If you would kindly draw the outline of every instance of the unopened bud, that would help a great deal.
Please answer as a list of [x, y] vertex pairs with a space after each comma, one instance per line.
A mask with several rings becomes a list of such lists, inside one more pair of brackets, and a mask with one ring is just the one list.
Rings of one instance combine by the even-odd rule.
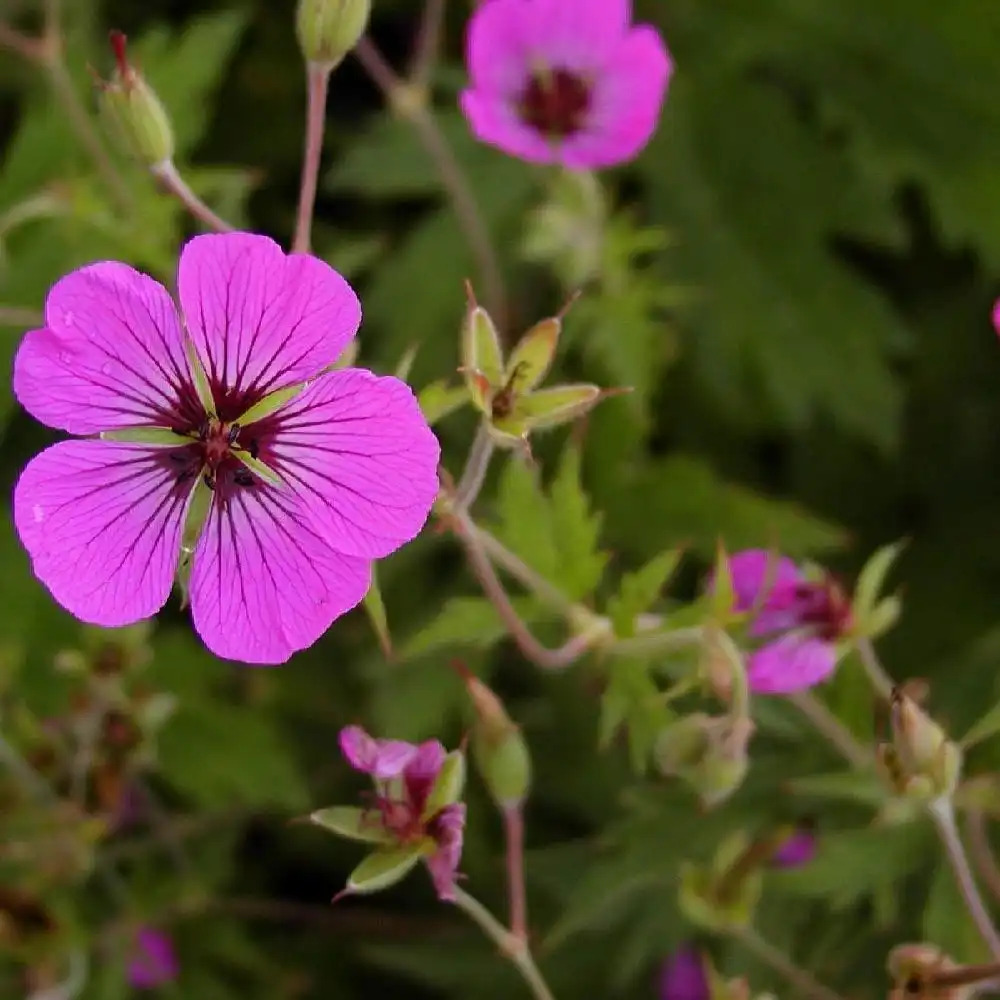
[[723, 802], [742, 784], [749, 766], [747, 746], [754, 727], [749, 720], [729, 717], [714, 717], [696, 712], [668, 726], [659, 734], [654, 752], [655, 761], [661, 773], [679, 777], [688, 783], [699, 796], [703, 805], [710, 808]]
[[890, 720], [893, 738], [891, 746], [880, 747], [879, 758], [882, 769], [894, 791], [907, 797], [930, 800], [951, 796], [957, 786], [962, 768], [962, 754], [958, 745], [949, 740], [945, 731], [926, 714], [908, 694], [897, 688], [892, 693], [890, 704]]
[[308, 62], [330, 67], [337, 65], [355, 46], [367, 28], [371, 10], [371, 0], [300, 0], [296, 20], [296, 31], [303, 55]]
[[902, 944], [892, 949], [887, 958], [886, 966], [893, 983], [889, 996], [895, 1000], [963, 1000], [975, 993], [977, 984], [996, 979], [1000, 970], [995, 964], [988, 966], [961, 966], [937, 946], [926, 942]]
[[168, 115], [157, 96], [135, 66], [128, 61], [126, 35], [114, 30], [109, 37], [117, 64], [111, 80], [100, 83], [100, 102], [103, 114], [134, 156], [149, 166], [154, 167], [171, 161], [174, 151], [174, 138]]
[[472, 749], [477, 768], [493, 799], [501, 809], [519, 806], [527, 796], [531, 781], [531, 765], [530, 752], [519, 728], [509, 716], [501, 701], [491, 689], [462, 666], [456, 663], [456, 668], [462, 676], [474, 708], [476, 719], [473, 730]]

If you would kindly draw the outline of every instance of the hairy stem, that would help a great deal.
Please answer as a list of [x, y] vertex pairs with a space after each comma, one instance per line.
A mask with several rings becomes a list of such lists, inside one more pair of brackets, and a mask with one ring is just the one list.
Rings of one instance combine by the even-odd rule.
[[807, 971], [799, 967], [782, 951], [761, 937], [756, 931], [748, 927], [734, 933], [734, 937], [759, 959], [770, 967], [796, 989], [811, 1000], [843, 1000], [838, 993], [820, 983]]
[[929, 811], [951, 865], [960, 891], [969, 913], [995, 961], [1000, 961], [1000, 938], [980, 894], [957, 828], [953, 807], [949, 799], [941, 798], [930, 804]]
[[454, 504], [459, 511], [466, 511], [474, 502], [482, 488], [494, 450], [494, 444], [485, 420], [479, 426], [461, 477], [455, 491]]
[[523, 808], [520, 802], [504, 806], [502, 810], [506, 844], [506, 860], [509, 906], [508, 916], [511, 935], [520, 940], [527, 940], [527, 909], [524, 866], [524, 829]]
[[494, 606], [515, 643], [526, 658], [543, 669], [560, 670], [569, 666], [588, 650], [594, 640], [594, 636], [587, 633], [577, 635], [555, 650], [549, 649], [540, 643], [521, 619], [511, 602], [488, 557], [482, 548], [470, 520], [463, 514], [456, 514], [457, 532], [465, 547], [470, 564], [486, 596]]
[[434, 163], [479, 270], [484, 290], [483, 297], [487, 308], [500, 330], [505, 329], [506, 294], [498, 258], [488, 230], [468, 180], [442, 132], [432, 111], [426, 105], [419, 89], [404, 82], [389, 65], [369, 37], [363, 37], [354, 49], [355, 55], [396, 112], [409, 121], [425, 150]]
[[311, 249], [311, 234], [324, 134], [328, 89], [332, 69], [330, 65], [310, 62], [307, 66], [307, 107], [306, 130], [297, 218], [292, 250], [298, 253], [309, 253]]
[[885, 698], [889, 698], [895, 685], [892, 679], [884, 669], [870, 639], [862, 638], [857, 641], [856, 648], [860, 659], [870, 681], [878, 694]]
[[986, 815], [982, 809], [969, 807], [966, 811], [966, 828], [970, 854], [982, 880], [996, 899], [1000, 900], [1000, 870], [990, 842], [986, 822]]
[[873, 764], [873, 757], [855, 738], [852, 734], [823, 703], [807, 690], [790, 693], [787, 699], [811, 722], [813, 726], [844, 758], [855, 769], [867, 769]]
[[555, 1000], [553, 995], [536, 965], [525, 940], [516, 937], [510, 932], [477, 900], [456, 886], [455, 905], [470, 917], [497, 946], [500, 951], [517, 969], [536, 1000]]
[[445, 0], [426, 0], [420, 26], [418, 31], [409, 78], [415, 87], [426, 89], [430, 83], [438, 56], [445, 9]]
[[165, 161], [150, 168], [153, 175], [166, 190], [180, 201], [194, 218], [203, 223], [208, 229], [222, 233], [233, 232], [235, 228], [212, 211], [191, 189], [183, 179], [171, 161]]

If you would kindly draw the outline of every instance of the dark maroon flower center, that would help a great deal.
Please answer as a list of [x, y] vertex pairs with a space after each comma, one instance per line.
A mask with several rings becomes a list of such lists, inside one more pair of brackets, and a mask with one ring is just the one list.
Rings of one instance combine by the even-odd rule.
[[174, 428], [176, 433], [192, 438], [192, 444], [168, 451], [168, 460], [176, 474], [177, 482], [182, 483], [201, 475], [208, 488], [217, 492], [224, 503], [238, 487], [254, 487], [257, 480], [238, 455], [244, 453], [255, 459], [259, 453], [259, 441], [252, 429], [245, 429], [237, 422], [227, 423], [216, 417], [206, 417], [197, 428]]
[[412, 802], [392, 798], [388, 796], [378, 795], [375, 799], [373, 810], [382, 828], [391, 834], [399, 843], [408, 843], [426, 836], [427, 831], [419, 813]]
[[582, 130], [591, 104], [591, 86], [586, 80], [571, 71], [560, 68], [537, 73], [531, 78], [519, 101], [518, 107], [521, 120], [550, 138], [564, 139]]
[[833, 580], [827, 579], [820, 583], [801, 583], [794, 587], [794, 613], [799, 623], [811, 629], [817, 637], [827, 641], [834, 641], [846, 632], [850, 625], [851, 618], [850, 605], [841, 589]]

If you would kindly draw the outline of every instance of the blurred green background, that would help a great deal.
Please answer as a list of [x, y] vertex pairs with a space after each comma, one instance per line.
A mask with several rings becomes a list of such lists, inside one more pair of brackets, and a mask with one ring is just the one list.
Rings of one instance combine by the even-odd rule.
[[[661, 26], [677, 65], [657, 136], [636, 163], [603, 177], [612, 216], [599, 227], [598, 266], [567, 322], [559, 374], [637, 390], [602, 405], [583, 426], [542, 439], [534, 450], [547, 477], [582, 443], [581, 488], [564, 464], [573, 500], [551, 506], [499, 461], [477, 510], [516, 551], [566, 573], [567, 552], [541, 544], [565, 522], [585, 559], [597, 537], [608, 558], [558, 582], [601, 604], [623, 572], [678, 544], [687, 554], [674, 597], [691, 596], [719, 537], [731, 548], [774, 545], [852, 576], [877, 544], [910, 538], [895, 579], [903, 584], [904, 617], [882, 646], [894, 676], [929, 678], [936, 715], [959, 732], [997, 699], [994, 671], [1000, 652], [1000, 353], [989, 318], [1000, 272], [1000, 5], [982, 0], [636, 0], [637, 16]], [[604, 673], [592, 662], [559, 677], [543, 677], [507, 643], [450, 538], [430, 532], [379, 567], [397, 658], [386, 662], [360, 610], [281, 670], [256, 672], [217, 662], [204, 651], [174, 601], [158, 619], [140, 685], [178, 698], [159, 734], [147, 777], [166, 813], [104, 843], [129, 883], [130, 904], [80, 872], [44, 877], [4, 848], [4, 827], [42, 821], [0, 794], [0, 887], [18, 885], [50, 911], [51, 925], [27, 934], [0, 921], [0, 996], [20, 996], [23, 966], [82, 943], [107, 956], [106, 933], [124, 913], [170, 929], [179, 949], [183, 977], [162, 995], [189, 998], [517, 997], [524, 987], [461, 917], [436, 902], [422, 873], [384, 895], [328, 906], [360, 852], [287, 819], [357, 794], [335, 745], [339, 727], [358, 720], [382, 736], [459, 741], [468, 723], [462, 688], [447, 663], [457, 656], [492, 680], [529, 736], [538, 777], [529, 808], [529, 890], [542, 961], [558, 997], [653, 997], [657, 961], [690, 934], [675, 906], [677, 864], [707, 854], [725, 831], [810, 816], [818, 820], [825, 851], [807, 872], [771, 879], [760, 918], [769, 936], [852, 997], [882, 993], [884, 953], [894, 942], [931, 937], [963, 959], [981, 956], [929, 833], [919, 822], [870, 831], [871, 809], [850, 796], [789, 795], [788, 779], [834, 771], [838, 761], [783, 704], [764, 704], [749, 782], [722, 810], [701, 815], [689, 791], [633, 771], [624, 741], [596, 750]], [[64, 0], [65, 58], [88, 115], [96, 107], [88, 68], [111, 71], [105, 31], [117, 26], [172, 115], [184, 177], [225, 218], [288, 243], [295, 216], [305, 94], [290, 1]], [[365, 310], [360, 363], [389, 372], [414, 344], [413, 385], [455, 376], [464, 279], [477, 271], [433, 166], [351, 57], [333, 76], [315, 246], [357, 285]], [[169, 282], [191, 220], [123, 157], [113, 154], [129, 188], [124, 212], [107, 193], [41, 69], [0, 48], [0, 346], [5, 366], [55, 278], [91, 259], [124, 259]], [[456, 108], [466, 4], [454, 0], [433, 94], [440, 122], [471, 182], [503, 259], [515, 329], [556, 311], [567, 296], [566, 228], [538, 230], [548, 179], [474, 142]], [[0, 726], [29, 745], [35, 720], [65, 714], [81, 679], [65, 670], [66, 650], [105, 648], [56, 607], [32, 577], [4, 510], [0, 535]], [[503, 910], [502, 839], [489, 799], [473, 784], [464, 868], [470, 891]], [[0, 469], [6, 496], [25, 460], [56, 437], [17, 409], [5, 379], [0, 391]], [[393, 64], [405, 66], [422, 5], [412, 0], [376, 0], [371, 34]], [[862, 738], [876, 725], [851, 661], [823, 697]], [[468, 408], [439, 422], [446, 467], [457, 474], [475, 426]], [[96, 960], [84, 997], [101, 1000], [127, 995], [118, 962]], [[761, 989], [776, 981], [738, 949], [715, 945], [720, 962]], [[36, 2], [1, 0], [0, 20], [31, 33], [41, 22]], [[988, 744], [970, 762], [985, 775], [1000, 763]], [[560, 627], [526, 605], [543, 636], [559, 642]]]

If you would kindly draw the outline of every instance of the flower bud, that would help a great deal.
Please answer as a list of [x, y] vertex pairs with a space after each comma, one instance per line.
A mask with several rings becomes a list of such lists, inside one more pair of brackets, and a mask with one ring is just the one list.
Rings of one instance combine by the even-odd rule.
[[879, 761], [884, 775], [895, 792], [906, 797], [927, 801], [951, 796], [958, 784], [962, 765], [962, 753], [958, 745], [948, 739], [947, 734], [919, 707], [914, 699], [897, 687], [892, 693], [890, 701], [890, 721], [892, 733], [892, 744], [879, 747]]
[[464, 680], [476, 714], [472, 743], [474, 758], [478, 769], [493, 799], [501, 809], [519, 806], [527, 796], [531, 780], [531, 764], [530, 753], [519, 727], [510, 718], [500, 700], [490, 688], [463, 667], [455, 664]]
[[962, 1000], [975, 994], [977, 984], [996, 978], [997, 970], [995, 966], [980, 966], [962, 967], [936, 945], [924, 942], [898, 945], [889, 952], [886, 967], [893, 984], [889, 995], [892, 1000], [921, 1000]]
[[330, 67], [337, 65], [355, 46], [367, 28], [371, 10], [371, 0], [300, 0], [296, 18], [296, 32], [302, 52], [308, 62]]
[[100, 84], [100, 101], [102, 112], [133, 154], [148, 166], [155, 167], [172, 160], [174, 149], [174, 138], [168, 115], [155, 93], [136, 68], [128, 61], [125, 35], [114, 30], [109, 37], [117, 65], [111, 80]]
[[654, 753], [656, 764], [662, 774], [675, 775], [688, 783], [700, 797], [703, 805], [709, 808], [719, 804], [726, 799], [741, 785], [749, 766], [747, 747], [753, 726], [749, 720], [727, 717], [713, 717], [700, 712], [679, 720], [662, 730], [658, 737]]

